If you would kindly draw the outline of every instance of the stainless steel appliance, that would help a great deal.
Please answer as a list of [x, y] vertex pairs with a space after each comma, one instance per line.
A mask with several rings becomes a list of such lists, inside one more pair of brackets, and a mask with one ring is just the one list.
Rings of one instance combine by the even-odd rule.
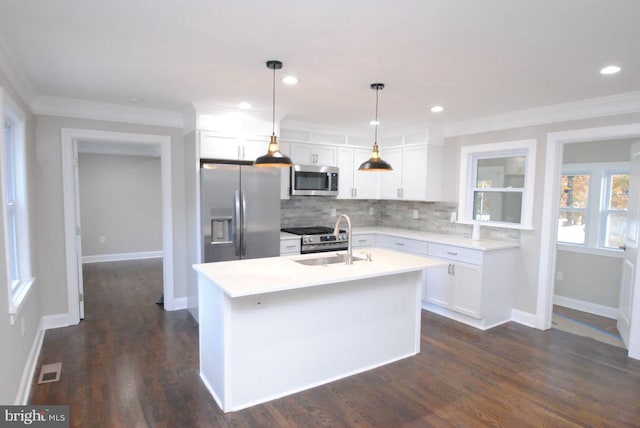
[[295, 165], [291, 167], [291, 195], [324, 196], [338, 196], [338, 184], [339, 170], [337, 167], [308, 165]]
[[263, 168], [253, 167], [250, 163], [236, 164], [202, 162], [200, 171], [201, 197], [201, 225], [203, 237], [202, 254], [203, 262], [213, 262], [231, 260], [279, 256], [280, 240], [280, 168]]
[[333, 228], [317, 226], [313, 227], [293, 227], [280, 229], [284, 232], [290, 233], [301, 236], [301, 254], [305, 254], [332, 251], [346, 250], [348, 247], [348, 235], [345, 230], [340, 230], [337, 236], [333, 234]]

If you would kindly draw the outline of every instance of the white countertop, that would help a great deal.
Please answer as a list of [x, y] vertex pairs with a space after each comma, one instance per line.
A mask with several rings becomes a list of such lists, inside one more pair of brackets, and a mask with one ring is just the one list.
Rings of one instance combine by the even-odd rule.
[[309, 266], [298, 263], [294, 260], [334, 256], [335, 252], [233, 261], [199, 264], [193, 266], [196, 271], [213, 281], [230, 297], [239, 297], [356, 280], [421, 270], [426, 268], [447, 264], [442, 261], [380, 248], [368, 248], [354, 251], [354, 256], [364, 257], [366, 253], [372, 254], [372, 261], [356, 261], [351, 265], [340, 263], [323, 266]]
[[502, 249], [519, 247], [518, 241], [482, 239], [478, 241], [474, 241], [468, 238], [453, 235], [433, 233], [386, 227], [376, 227], [354, 227], [352, 231], [353, 235], [372, 234], [378, 234], [430, 242], [486, 251], [498, 250]]

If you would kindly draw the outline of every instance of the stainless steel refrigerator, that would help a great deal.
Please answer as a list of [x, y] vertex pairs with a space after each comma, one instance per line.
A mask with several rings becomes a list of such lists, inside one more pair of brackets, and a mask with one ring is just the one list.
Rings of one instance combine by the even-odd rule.
[[278, 256], [280, 248], [280, 193], [281, 173], [279, 168], [261, 168], [248, 165], [209, 163], [202, 162], [200, 171], [201, 195], [201, 226], [203, 237], [203, 262], [210, 262]]

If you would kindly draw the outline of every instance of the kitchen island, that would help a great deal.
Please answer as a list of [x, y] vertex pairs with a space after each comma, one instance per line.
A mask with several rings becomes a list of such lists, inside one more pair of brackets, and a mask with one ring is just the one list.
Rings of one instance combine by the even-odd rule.
[[[442, 261], [379, 248], [367, 248], [372, 261], [356, 260], [351, 266], [344, 263], [311, 265], [302, 264], [297, 261], [335, 255], [327, 253], [201, 264], [193, 266], [198, 274], [198, 300], [200, 311], [200, 376], [222, 410], [234, 411], [342, 378], [417, 354], [420, 349], [420, 306], [425, 269], [442, 265]], [[355, 252], [354, 256], [366, 258], [365, 252]]]

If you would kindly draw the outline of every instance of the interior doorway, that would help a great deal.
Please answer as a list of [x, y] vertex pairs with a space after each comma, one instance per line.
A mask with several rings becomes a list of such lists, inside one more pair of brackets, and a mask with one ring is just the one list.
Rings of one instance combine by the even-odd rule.
[[626, 347], [616, 326], [621, 301], [620, 288], [624, 253], [621, 249], [625, 242], [626, 213], [628, 202], [631, 146], [637, 138], [611, 140], [578, 142], [563, 145], [560, 186], [557, 191], [560, 201], [559, 212], [555, 214], [558, 222], [555, 280], [554, 285], [552, 327], [619, 347]]
[[67, 275], [68, 324], [77, 324], [83, 316], [82, 287], [82, 252], [79, 208], [78, 175], [78, 145], [92, 145], [114, 153], [139, 149], [154, 151], [160, 155], [161, 171], [162, 215], [162, 245], [163, 291], [165, 310], [176, 310], [173, 279], [173, 235], [171, 173], [171, 138], [166, 136], [77, 129], [62, 129], [62, 153], [66, 259]]
[[[603, 141], [616, 139], [635, 138], [640, 139], [640, 124], [624, 125], [550, 133], [547, 137], [545, 178], [543, 208], [543, 213], [558, 213], [560, 205], [559, 193], [562, 169], [563, 149], [565, 145], [578, 143], [586, 141]], [[537, 322], [536, 326], [541, 329], [547, 329], [551, 327], [557, 251], [556, 239], [558, 231], [558, 222], [556, 214], [543, 216], [541, 232], [540, 283], [538, 289]], [[633, 358], [640, 359], [640, 342], [631, 340], [629, 344], [629, 350], [628, 355]], [[631, 328], [634, 332], [640, 329], [640, 318], [634, 313]], [[634, 297], [640, 295], [640, 280], [634, 282]], [[631, 312], [640, 312], [640, 305], [630, 301]]]

